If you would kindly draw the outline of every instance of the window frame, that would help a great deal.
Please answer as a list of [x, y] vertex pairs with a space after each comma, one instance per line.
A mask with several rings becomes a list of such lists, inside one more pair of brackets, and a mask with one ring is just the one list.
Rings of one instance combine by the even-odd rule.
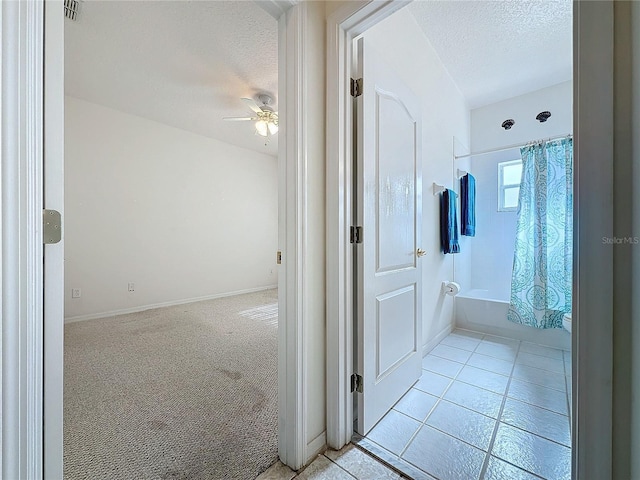
[[498, 186], [498, 212], [516, 212], [518, 208], [518, 204], [513, 207], [507, 207], [504, 205], [505, 201], [505, 194], [507, 189], [521, 186], [521, 180], [516, 183], [504, 184], [504, 168], [515, 165], [522, 165], [522, 159], [515, 159], [513, 160], [504, 161], [498, 163]]

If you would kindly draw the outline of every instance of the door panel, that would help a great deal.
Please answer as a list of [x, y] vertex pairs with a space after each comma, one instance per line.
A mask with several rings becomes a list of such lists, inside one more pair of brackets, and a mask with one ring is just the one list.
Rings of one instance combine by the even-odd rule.
[[413, 154], [415, 136], [414, 132], [415, 124], [400, 98], [375, 88], [374, 92], [376, 97], [376, 121], [377, 128], [376, 137], [379, 141], [376, 174], [378, 196], [377, 229], [378, 248], [377, 253], [377, 272], [386, 271], [415, 266], [415, 211], [413, 199], [415, 198], [415, 180]]
[[[414, 284], [376, 297], [377, 306], [376, 329], [377, 337], [376, 382], [378, 382], [415, 351], [416, 344], [414, 320], [415, 316], [415, 301], [416, 293]], [[401, 336], [395, 335], [396, 329], [412, 333]]]
[[421, 221], [421, 120], [418, 99], [366, 44], [366, 39], [359, 39], [358, 44], [359, 75], [363, 78], [364, 93], [356, 99], [357, 138], [356, 169], [357, 173], [356, 198], [358, 224], [363, 227], [363, 242], [356, 245], [357, 285], [356, 369], [363, 379], [362, 393], [358, 393], [357, 433], [365, 435], [420, 377], [422, 324], [421, 309], [422, 288], [421, 267], [415, 252], [420, 247]]

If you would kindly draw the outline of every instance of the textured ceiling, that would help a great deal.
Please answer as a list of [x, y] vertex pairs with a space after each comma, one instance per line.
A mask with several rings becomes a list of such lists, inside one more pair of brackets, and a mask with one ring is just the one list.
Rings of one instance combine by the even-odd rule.
[[[277, 95], [277, 22], [253, 1], [107, 1], [87, 0], [81, 3], [79, 22], [65, 21], [65, 90], [67, 94], [186, 130], [273, 155], [277, 154], [277, 136], [265, 147], [263, 138], [255, 135], [252, 122], [224, 122], [223, 116], [243, 116], [252, 114], [239, 99], [262, 91]], [[468, 102], [474, 108], [559, 83], [571, 79], [571, 1], [528, 0], [460, 1], [416, 0], [407, 7], [414, 16]]]
[[416, 0], [408, 6], [472, 109], [572, 79], [572, 0], [551, 1], [547, 0], [455, 1]]
[[260, 92], [270, 93], [275, 99], [277, 94], [277, 22], [253, 1], [103, 1], [87, 0], [81, 3], [79, 22], [65, 21], [65, 92], [69, 95], [230, 143], [273, 155], [277, 154], [277, 136], [265, 147], [263, 138], [254, 134], [253, 122], [224, 122], [222, 116], [250, 116], [252, 112], [241, 102], [240, 97], [251, 97]]

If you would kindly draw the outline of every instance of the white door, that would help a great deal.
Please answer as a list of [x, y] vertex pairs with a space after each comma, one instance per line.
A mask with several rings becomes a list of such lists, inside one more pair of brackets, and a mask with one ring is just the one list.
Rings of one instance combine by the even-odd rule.
[[362, 376], [362, 392], [358, 394], [357, 432], [364, 436], [420, 377], [422, 324], [421, 311], [421, 262], [418, 256], [421, 237], [421, 119], [418, 99], [366, 44], [365, 38], [358, 41], [359, 78], [363, 78], [363, 94], [357, 97], [357, 179], [356, 196], [358, 225], [362, 227], [362, 243], [356, 244], [357, 266], [357, 373]]

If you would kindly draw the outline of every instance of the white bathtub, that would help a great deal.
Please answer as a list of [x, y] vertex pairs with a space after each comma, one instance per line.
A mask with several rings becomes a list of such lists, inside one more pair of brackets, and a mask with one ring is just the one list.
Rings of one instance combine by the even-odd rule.
[[514, 323], [507, 320], [509, 300], [501, 298], [505, 295], [498, 295], [488, 290], [474, 289], [473, 290], [463, 291], [455, 297], [455, 323], [457, 327], [489, 334], [518, 339], [551, 347], [570, 350], [571, 340], [570, 333], [563, 329], [547, 329], [543, 330]]

